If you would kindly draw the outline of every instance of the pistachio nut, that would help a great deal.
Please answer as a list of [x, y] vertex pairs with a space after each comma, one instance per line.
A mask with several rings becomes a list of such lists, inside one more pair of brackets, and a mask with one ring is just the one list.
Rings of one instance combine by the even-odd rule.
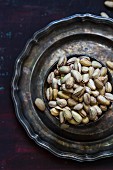
[[[105, 98], [106, 97], [106, 93], [105, 92], [105, 97], [101, 95], [100, 94], [97, 98], [97, 102], [98, 100], [99, 104], [104, 105], [105, 105], [105, 106], [110, 104], [109, 100], [111, 99]], [[107, 101], [107, 99], [108, 99], [108, 100]]]
[[72, 77], [74, 77], [75, 81], [79, 83], [80, 82], [82, 81], [82, 76], [79, 72], [75, 70], [71, 70]]
[[94, 70], [94, 67], [90, 66], [92, 67], [89, 67], [89, 76], [91, 79], [94, 72], [95, 68]]
[[89, 79], [89, 81], [87, 85], [91, 90], [96, 90], [96, 87], [94, 81], [91, 79]]
[[107, 74], [104, 78], [103, 83], [104, 85], [108, 80], [108, 76]]
[[61, 66], [63, 67], [59, 67], [60, 74], [61, 73], [66, 74], [70, 72], [70, 67], [68, 66]]
[[69, 89], [73, 87], [74, 83], [74, 78], [73, 77], [69, 77], [66, 81], [65, 85], [67, 86], [65, 87]]
[[83, 104], [81, 103], [79, 103], [73, 107], [73, 109], [78, 111], [82, 109], [83, 108]]
[[78, 125], [80, 123], [77, 123], [73, 118], [67, 121], [69, 122], [69, 123], [73, 125]]
[[105, 93], [105, 98], [111, 101], [113, 101], [113, 94], [109, 93]]
[[83, 118], [87, 116], [87, 112], [86, 114], [85, 109], [84, 111], [83, 109], [79, 111], [79, 113]]
[[82, 77], [82, 81], [83, 83], [87, 83], [89, 80], [89, 74], [83, 74]]
[[98, 89], [102, 89], [104, 85], [99, 79], [94, 79], [95, 85]]
[[99, 90], [99, 94], [102, 95], [106, 94], [105, 93], [105, 87], [104, 85], [102, 89], [97, 89]]
[[74, 100], [75, 99], [69, 98], [67, 101], [69, 107], [72, 107], [78, 104], [79, 103]]
[[97, 113], [97, 115], [101, 115], [102, 113], [102, 112], [101, 108], [97, 105], [95, 105], [94, 108], [96, 109]]
[[70, 111], [71, 111], [71, 108], [67, 106], [63, 108], [63, 110], [66, 109]]
[[59, 119], [61, 124], [65, 122], [64, 117], [63, 111], [60, 111], [59, 115]]
[[76, 88], [73, 94], [73, 95], [77, 97], [78, 96], [79, 96], [84, 88], [85, 87], [80, 86]]
[[51, 84], [54, 77], [55, 77], [54, 72], [51, 72], [48, 76], [47, 80], [48, 84]]
[[90, 101], [90, 105], [94, 105], [97, 104], [97, 101], [95, 97], [91, 96]]
[[84, 66], [88, 66], [88, 67], [92, 65], [91, 61], [86, 58], [82, 58], [80, 61], [80, 64]]
[[58, 93], [58, 89], [53, 89], [52, 92], [52, 96], [53, 100], [56, 100]]
[[67, 62], [67, 66], [68, 65], [74, 64], [77, 58], [75, 57], [70, 58]]
[[80, 86], [78, 84], [74, 84], [73, 87], [75, 89]]
[[72, 97], [71, 95], [72, 99], [73, 99], [77, 102], [79, 102], [79, 98], [77, 97], [73, 94], [72, 93]]
[[89, 113], [89, 111], [90, 105], [85, 105], [87, 104], [83, 103], [83, 109], [87, 112], [85, 113]]
[[72, 71], [74, 68], [74, 64], [72, 64], [70, 65], [69, 66]]
[[58, 69], [55, 69], [54, 71], [54, 75], [57, 76], [61, 75], [60, 74]]
[[107, 68], [106, 67], [102, 67], [100, 71], [100, 76], [105, 76], [107, 73]]
[[108, 18], [110, 17], [106, 14], [108, 13], [102, 12], [99, 14], [103, 17]]
[[80, 96], [79, 99], [78, 99], [80, 103], [83, 102], [83, 96]]
[[113, 69], [113, 62], [111, 61], [107, 61], [106, 63], [107, 67], [111, 69], [112, 71]]
[[62, 91], [58, 91], [58, 96], [61, 98], [66, 99], [70, 98], [70, 94], [68, 94]]
[[47, 88], [46, 92], [46, 96], [48, 100], [52, 100], [52, 88], [50, 87], [48, 88]]
[[79, 62], [75, 62], [74, 65], [74, 69], [78, 71], [80, 74], [81, 72], [81, 64]]
[[68, 109], [65, 109], [64, 111], [63, 109], [63, 113], [65, 120], [69, 120], [72, 119], [72, 114]]
[[52, 83], [52, 88], [54, 89], [58, 89], [58, 80], [55, 78], [53, 78]]
[[96, 91], [91, 91], [91, 94], [95, 97], [97, 97], [99, 95], [99, 91], [95, 90]]
[[112, 86], [110, 82], [107, 82], [105, 85], [105, 90], [108, 94], [109, 93], [112, 91]]
[[90, 57], [84, 55], [79, 57], [81, 58], [79, 59], [86, 59], [90, 61]]
[[48, 103], [50, 107], [56, 107], [57, 104], [56, 101], [49, 101], [49, 103]]
[[60, 67], [66, 64], [67, 60], [67, 57], [66, 56], [62, 56], [61, 58], [60, 56], [57, 66]]
[[90, 97], [91, 99], [90, 94], [86, 93], [84, 95], [84, 103], [87, 105], [91, 104], [90, 103], [90, 99], [91, 101]]
[[44, 111], [45, 109], [45, 104], [42, 99], [38, 98], [36, 98], [35, 103], [35, 104], [39, 110]]
[[64, 108], [59, 107], [61, 106], [57, 106], [54, 108], [60, 111], [63, 111]]
[[90, 88], [86, 86], [85, 89], [86, 93], [91, 94], [92, 92]]
[[92, 67], [97, 68], [101, 68], [103, 66], [97, 61], [92, 61]]
[[88, 73], [89, 69], [89, 67], [87, 67], [83, 66], [81, 69], [82, 73]]
[[85, 124], [89, 123], [89, 118], [88, 117], [84, 117], [83, 119], [82, 117], [82, 123]]
[[67, 101], [64, 99], [58, 99], [56, 103], [58, 103], [56, 104], [62, 108], [66, 106], [67, 105]]
[[60, 127], [62, 129], [68, 129], [69, 127], [69, 125], [64, 123], [62, 123]]
[[74, 92], [73, 88], [67, 89], [65, 84], [61, 84], [63, 85], [61, 86], [63, 91], [67, 93], [73, 93]]
[[113, 2], [108, 0], [104, 2], [105, 6], [110, 7], [108, 8], [113, 8]]
[[97, 68], [94, 72], [92, 76], [94, 79], [99, 77], [100, 75], [100, 69]]
[[100, 109], [103, 111], [107, 111], [107, 106], [103, 105], [100, 105]]
[[97, 116], [97, 109], [96, 111], [95, 107], [90, 107], [89, 110], [89, 116], [90, 120], [95, 120], [96, 116]]
[[56, 116], [60, 115], [59, 114], [59, 111], [57, 109], [53, 108], [51, 110], [50, 108], [51, 115]]
[[71, 76], [71, 73], [68, 73], [68, 74], [64, 76], [61, 80], [61, 83], [65, 83], [67, 79], [68, 80]]
[[82, 118], [77, 112], [73, 111], [72, 110], [72, 115], [75, 120], [77, 123], [81, 123], [82, 122]]

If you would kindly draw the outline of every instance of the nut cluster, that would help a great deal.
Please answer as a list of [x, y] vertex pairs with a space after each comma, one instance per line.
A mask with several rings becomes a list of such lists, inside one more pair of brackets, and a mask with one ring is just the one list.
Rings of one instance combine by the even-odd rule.
[[106, 111], [110, 105], [113, 100], [113, 95], [111, 94], [112, 90], [112, 86], [110, 82], [108, 82], [108, 79], [107, 68], [102, 66], [100, 62], [93, 60], [86, 56], [82, 56], [78, 58], [77, 57], [73, 57], [67, 60], [67, 56], [61, 56], [58, 62], [56, 69], [49, 74], [47, 80], [48, 84], [48, 88], [46, 90], [46, 95], [50, 109], [50, 113], [54, 116], [59, 117], [60, 122], [61, 124], [67, 122], [74, 125], [82, 124], [80, 123], [86, 124], [91, 121], [95, 121], [102, 115], [103, 111]]

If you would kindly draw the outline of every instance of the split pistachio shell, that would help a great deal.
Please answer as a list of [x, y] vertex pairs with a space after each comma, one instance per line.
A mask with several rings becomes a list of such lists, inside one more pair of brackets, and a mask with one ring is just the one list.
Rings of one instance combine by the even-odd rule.
[[68, 66], [63, 66], [59, 68], [60, 73], [62, 73], [66, 74], [70, 72], [70, 67]]
[[77, 123], [73, 118], [67, 121], [69, 122], [69, 123], [73, 125], [78, 125], [80, 123]]
[[77, 97], [78, 96], [79, 96], [84, 88], [85, 87], [80, 86], [76, 88], [73, 94], [73, 95]]
[[92, 67], [97, 68], [101, 68], [103, 66], [97, 61], [92, 61]]
[[83, 83], [87, 83], [89, 80], [89, 74], [83, 74], [82, 77], [82, 81]]
[[94, 79], [99, 77], [100, 73], [100, 69], [97, 68], [94, 72], [92, 76]]
[[66, 106], [67, 105], [67, 101], [64, 99], [58, 99], [56, 103], [58, 103], [56, 104], [62, 108]]
[[92, 67], [89, 67], [89, 76], [91, 79], [94, 72], [94, 67], [90, 66]]
[[72, 115], [76, 122], [81, 123], [82, 122], [82, 118], [77, 112], [73, 111], [72, 110]]
[[80, 104], [75, 105], [73, 109], [79, 111], [77, 110], [81, 110], [83, 108], [83, 104], [82, 103], [78, 103]]
[[73, 77], [69, 77], [66, 81], [65, 85], [67, 86], [65, 87], [69, 89], [73, 87], [74, 83], [74, 78]]
[[87, 67], [83, 66], [81, 69], [82, 73], [88, 73], [89, 69], [89, 67]]
[[70, 98], [70, 94], [64, 93], [63, 91], [59, 91], [58, 94], [59, 97], [65, 99], [66, 99]]
[[[108, 100], [110, 99], [107, 100], [104, 96], [100, 95], [97, 97], [97, 102], [98, 100], [99, 104], [107, 106], [105, 105], [109, 105], [109, 101]], [[105, 96], [106, 96], [106, 95], [105, 94]]]
[[70, 58], [67, 62], [67, 66], [68, 65], [74, 64], [77, 58], [75, 57]]
[[47, 80], [48, 83], [51, 84], [54, 77], [55, 77], [54, 72], [51, 72], [48, 77]]
[[61, 83], [65, 83], [67, 79], [68, 80], [71, 76], [71, 73], [68, 73], [68, 74], [64, 76], [61, 80]]
[[83, 107], [87, 114], [88, 112], [89, 114], [89, 111], [90, 105], [85, 105], [87, 104], [83, 103]]
[[111, 69], [112, 71], [113, 69], [113, 62], [111, 61], [107, 61], [106, 63], [107, 67]]
[[102, 113], [102, 111], [100, 107], [96, 105], [94, 107], [96, 110], [98, 115], [101, 115]]
[[95, 90], [96, 91], [91, 91], [91, 94], [95, 97], [97, 97], [99, 95], [99, 91]]
[[46, 92], [46, 96], [48, 100], [52, 100], [52, 88], [51, 87], [47, 89]]
[[89, 81], [87, 85], [91, 90], [96, 90], [96, 87], [94, 81], [91, 79], [89, 79]]
[[50, 107], [56, 107], [57, 104], [56, 101], [49, 101], [49, 103], [48, 103]]
[[79, 72], [75, 70], [71, 70], [71, 73], [74, 78], [77, 83], [78, 81], [78, 83], [82, 81], [82, 76]]
[[90, 101], [90, 105], [94, 105], [97, 104], [97, 101], [95, 97], [91, 96]]
[[68, 89], [70, 88], [67, 89], [65, 84], [61, 84], [63, 85], [61, 86], [63, 91], [67, 93], [73, 93], [74, 92], [73, 88]]
[[68, 109], [64, 109], [66, 110], [63, 110], [63, 113], [65, 120], [69, 120], [72, 119], [72, 115], [70, 111]]
[[52, 83], [52, 88], [54, 89], [58, 89], [58, 80], [55, 78], [53, 78]]
[[112, 91], [112, 86], [110, 82], [107, 82], [105, 85], [105, 90], [108, 94], [109, 93]]
[[84, 111], [83, 109], [79, 111], [79, 113], [83, 118], [87, 116], [87, 112], [86, 114], [85, 109]]
[[97, 79], [95, 79], [94, 82], [95, 82], [95, 86], [99, 89], [102, 89], [104, 85], [102, 82]]
[[78, 104], [79, 103], [74, 100], [75, 99], [69, 98], [67, 101], [69, 107], [72, 107]]
[[107, 73], [107, 68], [106, 67], [102, 67], [100, 71], [100, 76], [105, 76]]
[[52, 96], [53, 100], [56, 100], [58, 93], [58, 89], [53, 89], [52, 92]]
[[35, 104], [39, 110], [44, 111], [45, 109], [45, 105], [42, 99], [38, 98], [36, 98], [35, 103]]
[[67, 57], [66, 56], [62, 56], [61, 58], [60, 56], [57, 66], [60, 67], [66, 64], [67, 60]]
[[105, 93], [105, 87], [104, 85], [102, 89], [99, 89], [99, 93], [100, 95], [104, 95]]
[[74, 69], [78, 71], [80, 74], [81, 72], [81, 64], [79, 62], [75, 62], [74, 65]]
[[90, 61], [86, 58], [84, 58], [80, 60], [81, 65], [86, 66], [91, 66], [92, 65], [91, 61]]
[[58, 116], [59, 115], [59, 111], [57, 109], [53, 108], [51, 109], [50, 110], [51, 114], [54, 116]]
[[88, 117], [84, 117], [83, 119], [82, 117], [82, 123], [85, 124], [89, 123], [89, 118]]
[[90, 107], [89, 110], [89, 116], [90, 120], [95, 120], [96, 116], [97, 116], [97, 112], [95, 108], [94, 107]]
[[92, 92], [90, 88], [86, 86], [85, 89], [86, 93], [91, 94]]
[[87, 105], [91, 104], [90, 103], [90, 99], [91, 101], [90, 97], [91, 99], [90, 94], [86, 93], [84, 95], [84, 103]]
[[109, 93], [105, 93], [105, 98], [111, 101], [113, 101], [113, 94]]

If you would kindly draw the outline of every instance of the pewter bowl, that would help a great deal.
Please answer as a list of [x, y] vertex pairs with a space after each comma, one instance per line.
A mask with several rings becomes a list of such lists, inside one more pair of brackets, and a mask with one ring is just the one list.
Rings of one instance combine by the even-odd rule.
[[80, 161], [89, 161], [96, 160], [100, 158], [108, 157], [113, 155], [113, 109], [109, 109], [99, 121], [95, 122], [95, 125], [89, 125], [84, 128], [82, 127], [70, 127], [66, 129], [62, 129], [57, 121], [50, 114], [48, 109], [46, 108], [45, 112], [43, 113], [36, 108], [34, 104], [34, 101], [37, 97], [42, 98], [44, 97], [43, 92], [43, 82], [48, 70], [58, 59], [60, 55], [64, 54], [68, 56], [75, 54], [79, 55], [82, 54], [88, 55], [94, 57], [100, 61], [104, 63], [108, 60], [113, 61], [113, 19], [107, 19], [89, 14], [85, 14], [83, 15], [76, 15], [53, 22], [43, 29], [35, 33], [33, 37], [28, 41], [25, 48], [21, 54], [18, 58], [16, 62], [15, 70], [12, 85], [12, 94], [15, 107], [15, 112], [18, 119], [26, 131], [30, 138], [31, 138], [39, 145], [56, 155], [62, 158], [66, 158], [75, 160]]

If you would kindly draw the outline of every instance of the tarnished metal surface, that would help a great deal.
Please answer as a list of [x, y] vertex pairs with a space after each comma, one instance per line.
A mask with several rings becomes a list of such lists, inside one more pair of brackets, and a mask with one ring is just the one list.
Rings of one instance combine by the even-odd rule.
[[96, 58], [104, 63], [107, 59], [113, 61], [113, 21], [110, 19], [106, 19], [88, 14], [84, 15], [77, 15], [58, 21], [52, 23], [42, 30], [36, 33], [26, 46], [25, 50], [21, 54], [16, 63], [15, 74], [13, 79], [12, 88], [12, 93], [14, 101], [17, 116], [20, 121], [31, 138], [35, 140], [37, 144], [38, 144], [47, 149], [56, 155], [61, 157], [83, 161], [95, 160], [103, 157], [107, 157], [113, 155], [113, 109], [109, 110], [100, 120], [95, 123], [90, 125], [74, 127], [72, 126], [66, 129], [61, 128], [58, 120], [50, 115], [49, 111], [47, 107], [45, 113], [40, 112], [34, 105], [34, 100], [38, 97], [44, 99], [44, 93], [43, 84], [47, 73], [49, 68], [59, 59], [57, 58], [63, 54], [69, 56], [75, 54], [84, 54], [89, 55]]

